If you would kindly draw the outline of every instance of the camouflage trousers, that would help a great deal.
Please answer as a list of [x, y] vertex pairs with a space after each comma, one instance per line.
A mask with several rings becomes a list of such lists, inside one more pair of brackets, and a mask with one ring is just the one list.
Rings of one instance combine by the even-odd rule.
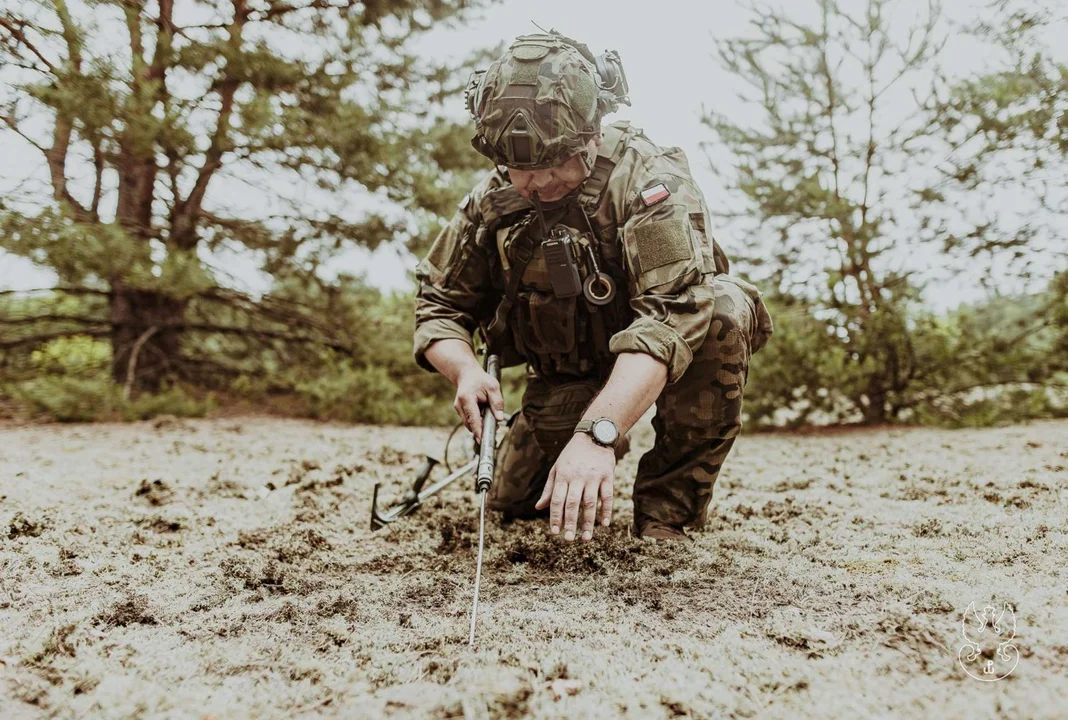
[[[768, 341], [773, 325], [756, 288], [734, 277], [719, 275], [705, 279], [715, 287], [715, 303], [708, 332], [684, 374], [674, 383], [666, 386], [656, 403], [654, 446], [640, 458], [633, 493], [635, 519], [646, 517], [678, 526], [703, 526], [719, 472], [742, 427], [741, 415], [743, 391], [748, 375], [750, 357]], [[500, 454], [488, 506], [511, 517], [529, 518], [541, 515], [534, 508], [554, 463], [573, 434], [573, 429], [601, 386], [596, 379], [551, 384], [540, 378], [530, 378], [521, 409]]]

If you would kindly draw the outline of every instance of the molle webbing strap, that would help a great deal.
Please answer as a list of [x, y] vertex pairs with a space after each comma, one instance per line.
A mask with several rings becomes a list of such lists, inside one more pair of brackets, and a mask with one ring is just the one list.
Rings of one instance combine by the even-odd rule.
[[[511, 250], [512, 257], [505, 288], [505, 294], [495, 312], [494, 317], [484, 333], [491, 347], [497, 344], [507, 329], [507, 322], [518, 293], [525, 270], [533, 256], [536, 245], [544, 239], [540, 225], [536, 223], [528, 227], [525, 232], [521, 232], [512, 245]], [[550, 228], [557, 224], [569, 209], [570, 203], [564, 207], [546, 214], [545, 219], [545, 227]]]
[[[598, 253], [598, 244], [602, 241], [600, 229], [594, 227], [592, 218], [600, 205], [612, 173], [626, 151], [629, 138], [635, 133], [628, 123], [623, 122], [610, 125], [604, 130], [601, 150], [598, 154], [592, 174], [585, 182], [581, 191], [579, 212], [583, 213], [585, 222], [593, 233], [592, 243], [589, 249], [590, 253]], [[608, 307], [600, 307], [587, 302], [595, 349], [598, 355], [609, 356], [606, 312]]]
[[608, 344], [607, 331], [605, 326], [606, 322], [603, 311], [595, 305], [591, 303], [587, 303], [587, 307], [589, 312], [595, 350], [599, 356], [608, 354]]
[[[479, 213], [485, 225], [485, 236], [492, 241], [499, 227], [508, 225], [530, 208], [530, 203], [521, 196], [509, 183], [486, 193], [479, 201]], [[489, 325], [482, 327], [482, 335], [493, 351], [498, 344], [506, 324], [507, 316], [511, 306], [506, 295], [503, 299]]]
[[628, 123], [615, 123], [604, 128], [602, 145], [595, 162], [594, 169], [589, 178], [584, 182], [581, 192], [580, 201], [588, 213], [594, 213], [599, 205], [612, 173], [625, 153], [629, 139], [635, 132]]

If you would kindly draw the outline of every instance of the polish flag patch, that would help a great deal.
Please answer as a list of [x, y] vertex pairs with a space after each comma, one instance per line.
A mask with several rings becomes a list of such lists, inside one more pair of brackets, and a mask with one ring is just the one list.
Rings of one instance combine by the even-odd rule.
[[643, 203], [647, 208], [662, 201], [669, 197], [671, 193], [663, 183], [660, 183], [644, 190], [640, 193]]

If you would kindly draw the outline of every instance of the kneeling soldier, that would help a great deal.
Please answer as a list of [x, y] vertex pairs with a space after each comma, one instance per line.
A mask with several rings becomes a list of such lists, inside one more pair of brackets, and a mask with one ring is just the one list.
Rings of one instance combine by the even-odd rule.
[[490, 405], [504, 418], [500, 385], [484, 372], [472, 349], [472, 332], [480, 327], [504, 365], [527, 364], [528, 380], [521, 413], [506, 442], [489, 505], [511, 517], [533, 517], [548, 511], [552, 533], [591, 540], [595, 523], [610, 524], [615, 463], [631, 427], [655, 401], [655, 446], [640, 459], [634, 490], [634, 530], [642, 537], [684, 538], [683, 527], [703, 524], [718, 473], [741, 427], [742, 397], [751, 355], [765, 345], [773, 326], [756, 287], [728, 274], [728, 260], [708, 231], [708, 210], [681, 149], [658, 147], [625, 121], [601, 127], [602, 115], [630, 102], [623, 69], [615, 52], [595, 57], [585, 46], [552, 32], [520, 37], [486, 72], [474, 74], [468, 88], [468, 106], [477, 126], [473, 145], [498, 166], [461, 201], [459, 209], [418, 268], [420, 287], [416, 310], [415, 357], [420, 366], [441, 372], [457, 387], [455, 408], [477, 438], [481, 433], [480, 403]]

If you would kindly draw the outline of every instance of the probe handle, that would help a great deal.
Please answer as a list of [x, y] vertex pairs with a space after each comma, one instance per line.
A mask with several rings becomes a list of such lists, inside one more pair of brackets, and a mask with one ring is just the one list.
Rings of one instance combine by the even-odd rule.
[[[479, 450], [479, 459], [476, 476], [476, 492], [487, 492], [493, 480], [495, 461], [497, 420], [492, 407], [487, 406], [483, 413], [482, 434]], [[485, 368], [487, 373], [499, 382], [500, 378], [500, 369], [499, 356], [495, 354], [488, 354]]]

